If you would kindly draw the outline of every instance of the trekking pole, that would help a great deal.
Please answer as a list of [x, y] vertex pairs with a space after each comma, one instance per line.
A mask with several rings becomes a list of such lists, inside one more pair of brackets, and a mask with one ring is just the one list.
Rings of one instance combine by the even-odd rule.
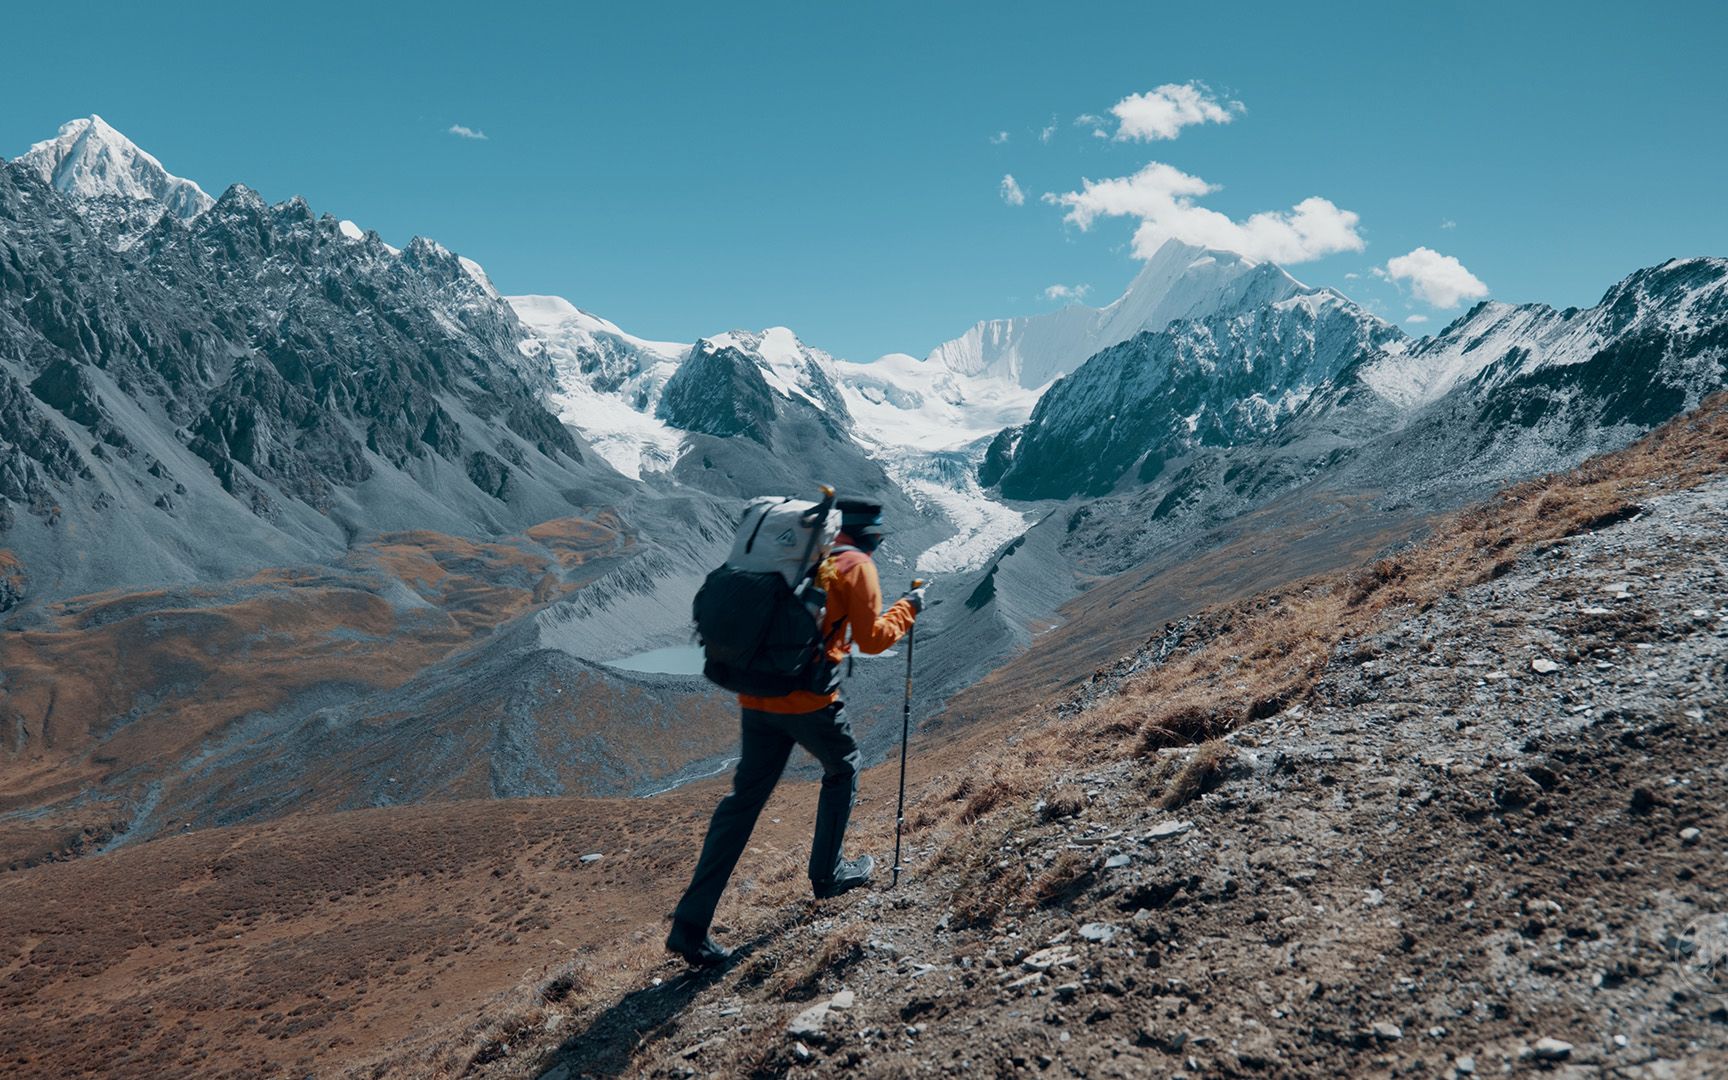
[[[895, 854], [890, 888], [896, 887], [902, 870], [901, 859], [901, 839], [904, 821], [904, 810], [907, 756], [913, 676], [913, 652], [915, 640], [915, 622], [907, 629], [906, 640], [907, 661], [903, 707], [903, 718], [898, 801], [897, 809]], [[914, 579], [911, 588], [916, 589], [923, 584], [922, 579]]]

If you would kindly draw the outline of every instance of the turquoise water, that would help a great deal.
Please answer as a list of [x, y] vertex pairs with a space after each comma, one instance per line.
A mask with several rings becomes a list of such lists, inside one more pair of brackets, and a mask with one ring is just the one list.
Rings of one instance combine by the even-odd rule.
[[701, 674], [704, 662], [703, 651], [699, 645], [679, 645], [654, 649], [617, 659], [601, 661], [607, 666], [629, 671], [686, 675]]

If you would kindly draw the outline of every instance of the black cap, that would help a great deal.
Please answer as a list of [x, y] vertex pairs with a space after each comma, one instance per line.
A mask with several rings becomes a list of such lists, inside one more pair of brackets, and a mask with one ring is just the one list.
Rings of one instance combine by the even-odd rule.
[[836, 501], [836, 507], [841, 513], [841, 530], [854, 537], [866, 535], [880, 535], [883, 531], [882, 506], [878, 503], [858, 499], [849, 498]]

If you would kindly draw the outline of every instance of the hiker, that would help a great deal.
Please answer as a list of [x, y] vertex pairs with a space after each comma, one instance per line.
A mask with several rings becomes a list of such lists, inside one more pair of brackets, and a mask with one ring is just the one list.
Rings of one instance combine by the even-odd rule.
[[884, 612], [877, 570], [871, 556], [884, 538], [881, 505], [857, 499], [842, 499], [833, 504], [841, 516], [837, 542], [816, 573], [816, 584], [826, 591], [826, 612], [821, 629], [829, 668], [836, 674], [826, 691], [798, 690], [776, 696], [740, 694], [742, 743], [732, 789], [715, 810], [690, 884], [677, 906], [665, 947], [698, 967], [720, 964], [731, 954], [707, 934], [721, 894], [796, 743], [811, 753], [824, 767], [808, 872], [816, 898], [827, 899], [868, 884], [875, 862], [871, 855], [842, 859], [843, 840], [855, 797], [859, 752], [838, 693], [838, 668], [854, 644], [865, 654], [880, 654], [907, 633], [924, 604], [924, 588], [914, 588]]

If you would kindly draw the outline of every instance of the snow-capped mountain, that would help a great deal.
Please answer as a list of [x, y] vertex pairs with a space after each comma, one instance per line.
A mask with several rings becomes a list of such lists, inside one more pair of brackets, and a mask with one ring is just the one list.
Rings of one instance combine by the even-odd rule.
[[650, 341], [629, 335], [609, 321], [581, 310], [561, 297], [526, 295], [506, 298], [528, 332], [517, 346], [526, 357], [543, 364], [552, 386], [549, 404], [562, 420], [580, 430], [604, 459], [625, 475], [639, 480], [645, 472], [666, 472], [676, 463], [683, 434], [656, 415], [662, 391], [691, 347], [684, 344]]
[[[239, 184], [189, 221], [145, 196], [63, 195], [32, 165], [0, 168], [0, 539], [24, 564], [36, 596], [129, 583], [207, 580], [254, 568], [335, 557], [357, 534], [415, 527], [479, 536], [567, 513], [572, 493], [621, 494], [626, 482], [583, 448], [546, 408], [538, 369], [516, 350], [522, 327], [478, 269], [430, 240], [417, 240], [398, 253], [368, 233], [357, 239], [297, 198], [272, 206]], [[121, 198], [153, 212], [157, 220], [117, 247], [104, 206]]]
[[1145, 330], [1159, 330], [1177, 318], [1201, 319], [1217, 311], [1273, 303], [1305, 288], [1277, 265], [1256, 262], [1236, 254], [1197, 247], [1172, 239], [1158, 249], [1119, 298], [1101, 309], [1074, 304], [1052, 313], [980, 322], [962, 336], [937, 347], [927, 360], [956, 374], [1002, 378], [1026, 388], [1042, 388], [1096, 354]]
[[118, 241], [125, 244], [165, 212], [186, 221], [210, 209], [216, 203], [196, 182], [170, 174], [159, 161], [96, 115], [64, 123], [55, 138], [38, 142], [12, 163], [12, 167], [29, 171], [50, 186], [83, 204], [85, 216], [103, 219]]
[[684, 430], [724, 437], [743, 436], [772, 449], [776, 422], [794, 408], [815, 415], [835, 438], [845, 438], [852, 421], [835, 383], [831, 358], [802, 344], [786, 327], [775, 327], [758, 334], [737, 330], [698, 340], [667, 383], [656, 410], [659, 417]]
[[1639, 271], [1615, 286], [1593, 308], [1558, 311], [1544, 304], [1482, 303], [1434, 336], [1415, 341], [1333, 292], [1313, 289], [1264, 306], [1169, 324], [1100, 353], [1049, 389], [1024, 427], [1004, 429], [985, 456], [980, 478], [1013, 498], [1054, 498], [1147, 488], [1157, 505], [1150, 519], [1160, 521], [1182, 507], [1214, 522], [1309, 480], [1373, 491], [1395, 502], [1448, 500], [1445, 491], [1467, 491], [1560, 467], [1630, 440], [1728, 383], [1728, 259], [1686, 259]]
[[1514, 305], [1486, 300], [1432, 337], [1413, 343], [1408, 350], [1393, 351], [1365, 367], [1361, 381], [1400, 408], [1413, 409], [1439, 400], [1459, 386], [1477, 379], [1495, 384], [1544, 369], [1587, 363], [1614, 342], [1625, 340], [1665, 341], [1682, 351], [1702, 335], [1718, 332], [1728, 312], [1728, 296], [1723, 287], [1723, 259], [1677, 259], [1633, 274], [1615, 286], [1592, 308], [1559, 311], [1545, 304]]
[[1399, 331], [1331, 290], [1299, 288], [1270, 303], [1247, 303], [1239, 310], [1221, 310], [1205, 318], [1180, 320], [1100, 352], [1044, 394], [1023, 431], [1007, 431], [994, 445], [981, 479], [1015, 498], [1063, 497], [1073, 493], [1104, 494], [1132, 466], [1141, 482], [1155, 478], [1166, 460], [1206, 446], [1230, 446], [1268, 435], [1343, 372], [1403, 337]]

